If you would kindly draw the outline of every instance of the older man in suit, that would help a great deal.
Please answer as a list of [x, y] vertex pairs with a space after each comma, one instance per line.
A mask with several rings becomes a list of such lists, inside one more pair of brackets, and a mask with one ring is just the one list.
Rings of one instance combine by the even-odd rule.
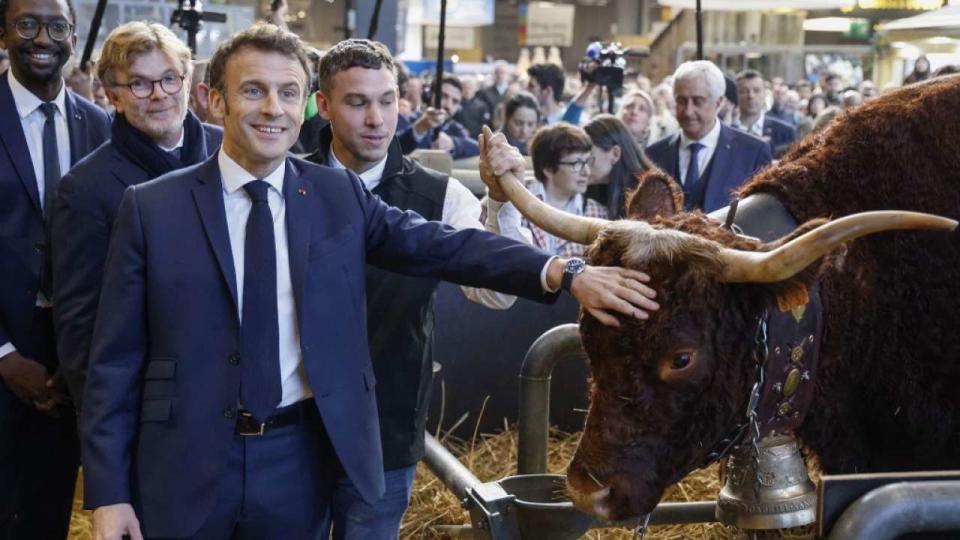
[[81, 407], [90, 340], [93, 331], [109, 237], [124, 190], [171, 171], [205, 161], [219, 146], [223, 133], [219, 127], [201, 123], [187, 108], [192, 71], [191, 51], [172, 31], [157, 23], [129, 22], [113, 30], [104, 42], [97, 68], [98, 76], [106, 85], [108, 97], [116, 110], [112, 125], [112, 139], [81, 161], [62, 179], [52, 228], [54, 293], [57, 301], [54, 307], [54, 319], [63, 374], [77, 408]]
[[680, 183], [683, 189], [686, 210], [699, 209], [708, 212], [726, 206], [730, 201], [732, 192], [754, 173], [772, 160], [770, 146], [761, 139], [725, 125], [717, 119], [717, 111], [723, 99], [725, 87], [724, 75], [714, 64], [708, 61], [693, 61], [680, 64], [674, 75], [674, 96], [676, 100], [676, 116], [682, 131], [655, 142], [646, 149], [647, 156]]
[[367, 191], [353, 173], [315, 165], [287, 156], [299, 133], [307, 91], [308, 62], [299, 37], [270, 25], [257, 25], [222, 42], [210, 62], [211, 112], [224, 120], [223, 150], [207, 161], [126, 190], [114, 228], [91, 351], [82, 422], [86, 506], [94, 508], [95, 538], [119, 540], [122, 535], [174, 538], [317, 538], [329, 523], [329, 499], [339, 466], [350, 476], [362, 498], [374, 502], [385, 490], [373, 371], [367, 344], [364, 279], [365, 263], [410, 275], [431, 276], [550, 302], [561, 284], [602, 320], [618, 323], [607, 310], [642, 318], [657, 306], [641, 272], [569, 264], [520, 243], [480, 230], [456, 230], [388, 206]]
[[108, 138], [107, 115], [93, 104], [73, 94], [63, 83], [62, 69], [73, 52], [75, 12], [68, 0], [0, 0], [0, 47], [9, 51], [10, 69], [0, 76], [0, 538], [66, 538], [78, 461], [75, 416], [60, 382], [50, 306], [53, 301], [49, 260], [49, 223], [61, 174]]

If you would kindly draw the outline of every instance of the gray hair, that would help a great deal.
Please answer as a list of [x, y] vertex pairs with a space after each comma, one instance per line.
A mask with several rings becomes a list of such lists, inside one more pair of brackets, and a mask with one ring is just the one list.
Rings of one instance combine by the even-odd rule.
[[725, 95], [726, 82], [723, 73], [714, 63], [704, 60], [690, 61], [680, 64], [674, 73], [674, 91], [679, 81], [698, 77], [706, 82], [710, 99], [716, 100]]

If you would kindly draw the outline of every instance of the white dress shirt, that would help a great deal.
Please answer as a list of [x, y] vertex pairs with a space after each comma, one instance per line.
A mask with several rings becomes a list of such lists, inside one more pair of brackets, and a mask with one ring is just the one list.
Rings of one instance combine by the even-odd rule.
[[679, 166], [679, 171], [681, 184], [685, 184], [687, 172], [691, 157], [691, 153], [689, 146], [694, 142], [698, 142], [704, 147], [699, 150], [698, 157], [698, 170], [701, 176], [710, 162], [718, 143], [719, 136], [721, 129], [721, 122], [717, 118], [713, 127], [705, 136], [698, 140], [689, 139], [681, 130], [680, 139]]
[[765, 116], [765, 112], [761, 112], [758, 118], [751, 126], [744, 126], [739, 118], [733, 123], [733, 127], [740, 129], [763, 139], [763, 128]]
[[[457, 179], [449, 177], [446, 193], [443, 203], [441, 221], [457, 229], [483, 229], [530, 245], [532, 240], [521, 232], [520, 220], [513, 217], [508, 211], [501, 213], [505, 204], [487, 199], [488, 216], [504, 215], [502, 220], [488, 217], [486, 227], [480, 222], [481, 205], [478, 199]], [[482, 289], [462, 286], [461, 290], [469, 300], [492, 309], [509, 309], [514, 303], [517, 297], [487, 289]], [[385, 168], [387, 155], [370, 169], [358, 175], [368, 190], [372, 191], [380, 184]], [[331, 146], [328, 156], [328, 166], [339, 169], [347, 169], [337, 158]]]
[[[35, 174], [40, 202], [43, 208], [45, 194], [43, 152], [43, 131], [46, 118], [40, 107], [44, 102], [21, 84], [12, 74], [12, 70], [8, 70], [7, 75], [16, 108], [20, 118]], [[70, 140], [66, 117], [65, 99], [66, 91], [66, 85], [62, 84], [60, 91], [52, 102], [57, 108], [54, 121], [58, 148], [61, 174], [65, 174], [71, 167]]]
[[[277, 297], [279, 332], [279, 367], [282, 389], [282, 398], [278, 406], [287, 406], [313, 396], [303, 364], [295, 302], [290, 271], [283, 185], [286, 165], [286, 161], [262, 180], [270, 185], [268, 192], [268, 203], [273, 216], [276, 253]], [[218, 155], [229, 236], [235, 271], [238, 307], [238, 315], [242, 320], [246, 224], [253, 203], [242, 186], [257, 179], [221, 150]]]
[[[20, 119], [34, 171], [41, 208], [43, 209], [45, 192], [43, 153], [43, 129], [47, 118], [39, 108], [44, 102], [24, 87], [8, 68], [5, 75], [8, 79], [15, 105]], [[66, 117], [65, 99], [66, 85], [62, 84], [60, 91], [53, 101], [57, 108], [54, 120], [58, 147], [61, 174], [65, 173], [71, 168], [70, 155], [70, 140]], [[0, 358], [17, 350], [11, 342], [0, 344]], [[38, 291], [36, 302], [37, 307], [51, 307], [51, 302]]]

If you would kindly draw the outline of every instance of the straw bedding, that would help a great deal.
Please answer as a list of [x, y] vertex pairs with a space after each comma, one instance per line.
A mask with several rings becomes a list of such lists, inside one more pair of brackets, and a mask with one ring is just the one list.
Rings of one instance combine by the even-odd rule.
[[[450, 527], [469, 523], [469, 516], [456, 498], [420, 463], [410, 505], [401, 529], [401, 539], [434, 539], [451, 538]], [[516, 474], [516, 430], [511, 428], [494, 435], [482, 434], [468, 442], [447, 438], [442, 441], [481, 481], [489, 481]], [[812, 527], [808, 527], [756, 535], [714, 523], [690, 525], [651, 526], [644, 538], [653, 540], [708, 539], [744, 539], [751, 538], [803, 540], [814, 538]], [[713, 500], [719, 490], [716, 465], [706, 470], [696, 471], [666, 493], [665, 501], [692, 501]], [[576, 448], [579, 434], [568, 434], [555, 431], [551, 435], [548, 458], [548, 471], [562, 473]], [[78, 484], [78, 497], [75, 501], [75, 511], [70, 531], [70, 540], [92, 540], [90, 513], [79, 509], [82, 486]], [[584, 538], [591, 539], [631, 539], [634, 531], [625, 529], [590, 530]]]

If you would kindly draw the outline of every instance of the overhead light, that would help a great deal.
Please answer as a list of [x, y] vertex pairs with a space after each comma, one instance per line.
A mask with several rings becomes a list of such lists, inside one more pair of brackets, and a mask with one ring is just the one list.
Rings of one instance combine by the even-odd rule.
[[928, 39], [927, 38], [927, 42], [931, 44], [936, 44], [940, 45], [945, 44], [952, 44], [956, 42], [956, 40], [945, 36], [936, 36]]
[[901, 49], [909, 45], [905, 42], [901, 41], [896, 41], [891, 43], [891, 48]]
[[803, 21], [803, 30], [813, 32], [847, 32], [853, 19], [842, 17], [825, 17], [808, 19]]

